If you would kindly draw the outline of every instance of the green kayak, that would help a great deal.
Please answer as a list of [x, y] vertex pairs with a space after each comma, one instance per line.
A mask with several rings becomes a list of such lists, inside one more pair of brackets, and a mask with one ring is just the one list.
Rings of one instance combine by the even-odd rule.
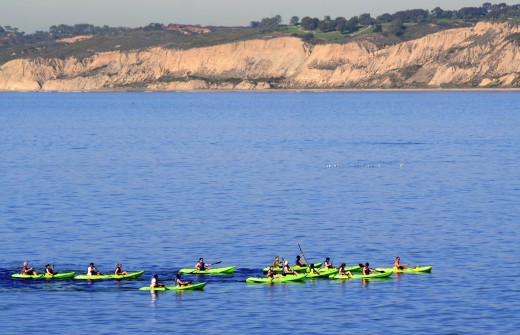
[[279, 283], [297, 281], [304, 281], [307, 276], [307, 274], [300, 274], [296, 275], [288, 275], [280, 277], [271, 278], [261, 277], [250, 277], [246, 279], [247, 284], [248, 283]]
[[228, 266], [230, 267], [215, 268], [207, 270], [202, 270], [202, 271], [195, 268], [186, 268], [179, 270], [179, 273], [184, 274], [233, 274], [235, 270], [235, 266]]
[[185, 291], [198, 290], [202, 290], [206, 284], [206, 282], [202, 282], [200, 283], [194, 284], [186, 286], [180, 286], [160, 287], [155, 287], [153, 288], [149, 286], [147, 287], [142, 287], [138, 290], [155, 291]]
[[352, 276], [346, 275], [338, 275], [338, 274], [330, 276], [329, 278], [334, 279], [359, 279], [380, 278], [386, 278], [391, 276], [393, 272], [391, 271], [388, 271], [384, 272], [378, 272], [366, 275], [360, 274], [353, 274]]
[[113, 275], [115, 274], [108, 275], [98, 275], [100, 276], [94, 275], [95, 276], [81, 275], [75, 276], [74, 279], [83, 280], [99, 280], [114, 279], [118, 280], [127, 279], [135, 279], [141, 276], [144, 272], [145, 271], [140, 271], [136, 272], [133, 272], [126, 275]]
[[[295, 266], [290, 268], [290, 270], [296, 271], [299, 272], [307, 272], [309, 271], [309, 267], [307, 266], [299, 267], [301, 266]], [[280, 273], [282, 272], [282, 268], [281, 267], [279, 268], [274, 268], [275, 273]], [[319, 268], [322, 264], [323, 263], [315, 263], [315, 268]], [[270, 267], [265, 267], [267, 268], [263, 268], [263, 272], [266, 273], [268, 272], [269, 268]]]
[[41, 274], [37, 275], [33, 275], [13, 274], [11, 278], [29, 279], [70, 279], [74, 277], [75, 273], [76, 272], [68, 272], [64, 273], [58, 273], [54, 275]]
[[314, 278], [328, 278], [332, 275], [333, 275], [337, 274], [339, 270], [334, 268], [332, 269], [327, 269], [329, 270], [324, 269], [320, 269], [318, 274], [318, 272], [307, 273], [307, 278], [313, 279]]
[[422, 267], [416, 266], [415, 267], [403, 269], [387, 268], [378, 268], [375, 270], [386, 271], [391, 271], [399, 273], [430, 273], [432, 269], [432, 266], [426, 266]]

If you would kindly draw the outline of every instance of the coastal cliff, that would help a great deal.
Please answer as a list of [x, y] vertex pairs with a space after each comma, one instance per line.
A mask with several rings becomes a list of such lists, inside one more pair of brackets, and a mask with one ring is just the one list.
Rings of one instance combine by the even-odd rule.
[[481, 22], [472, 27], [447, 30], [432, 34], [419, 39], [385, 47], [379, 47], [367, 41], [361, 41], [344, 44], [311, 45], [293, 37], [244, 41], [208, 47], [185, 50], [158, 48], [125, 52], [120, 51], [97, 53], [81, 60], [75, 58], [59, 59], [18, 59], [10, 61], [0, 66], [0, 90], [9, 91], [141, 90], [184, 90], [229, 89], [243, 90], [260, 89], [375, 89], [408, 88], [520, 88], [520, 47], [518, 43], [520, 26], [504, 23], [491, 23]]

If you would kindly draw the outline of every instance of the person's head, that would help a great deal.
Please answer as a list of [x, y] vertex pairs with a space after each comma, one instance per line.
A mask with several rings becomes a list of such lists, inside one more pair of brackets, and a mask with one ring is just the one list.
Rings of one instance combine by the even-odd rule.
[[295, 259], [300, 260], [301, 258], [301, 256], [299, 255], [295, 257], [297, 258]]
[[180, 273], [177, 273], [176, 275], [176, 279], [180, 279], [181, 276]]
[[396, 257], [396, 260], [399, 261], [400, 261], [400, 257]]
[[122, 267], [122, 263], [118, 263], [117, 265], [118, 267]]
[[157, 279], [158, 278], [158, 274], [154, 274], [153, 278]]
[[341, 267], [345, 267], [346, 265], [347, 264], [343, 263], [342, 262]]
[[24, 266], [28, 266], [28, 262], [24, 262], [23, 265]]
[[326, 261], [329, 262], [330, 260], [329, 256], [328, 258], [327, 256]]
[[367, 261], [365, 264], [365, 267], [368, 267], [369, 265], [369, 263]]
[[91, 265], [93, 268], [94, 264], [95, 263], [90, 263], [90, 267]]
[[49, 268], [50, 266], [50, 264], [46, 264], [46, 268]]
[[279, 256], [276, 256], [275, 259], [277, 262], [279, 260]]
[[309, 269], [312, 269], [310, 270], [314, 269], [314, 264], [310, 264], [309, 267]]
[[199, 262], [203, 262], [203, 258], [201, 258], [200, 257]]

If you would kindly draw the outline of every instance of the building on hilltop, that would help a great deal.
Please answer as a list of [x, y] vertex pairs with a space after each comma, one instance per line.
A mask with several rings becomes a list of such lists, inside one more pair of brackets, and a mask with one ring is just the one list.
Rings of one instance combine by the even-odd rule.
[[194, 33], [197, 34], [202, 34], [211, 33], [211, 29], [207, 28], [203, 28], [198, 26], [190, 25], [172, 24], [167, 25], [169, 26], [163, 26], [163, 29], [171, 31], [176, 31], [186, 35]]

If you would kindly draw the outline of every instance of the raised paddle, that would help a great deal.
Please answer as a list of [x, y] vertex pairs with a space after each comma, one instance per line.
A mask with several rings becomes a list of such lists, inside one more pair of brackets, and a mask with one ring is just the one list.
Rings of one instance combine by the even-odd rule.
[[310, 267], [310, 264], [306, 258], [302, 249], [299, 243], [298, 244], [299, 248], [305, 261], [308, 267], [309, 265]]

